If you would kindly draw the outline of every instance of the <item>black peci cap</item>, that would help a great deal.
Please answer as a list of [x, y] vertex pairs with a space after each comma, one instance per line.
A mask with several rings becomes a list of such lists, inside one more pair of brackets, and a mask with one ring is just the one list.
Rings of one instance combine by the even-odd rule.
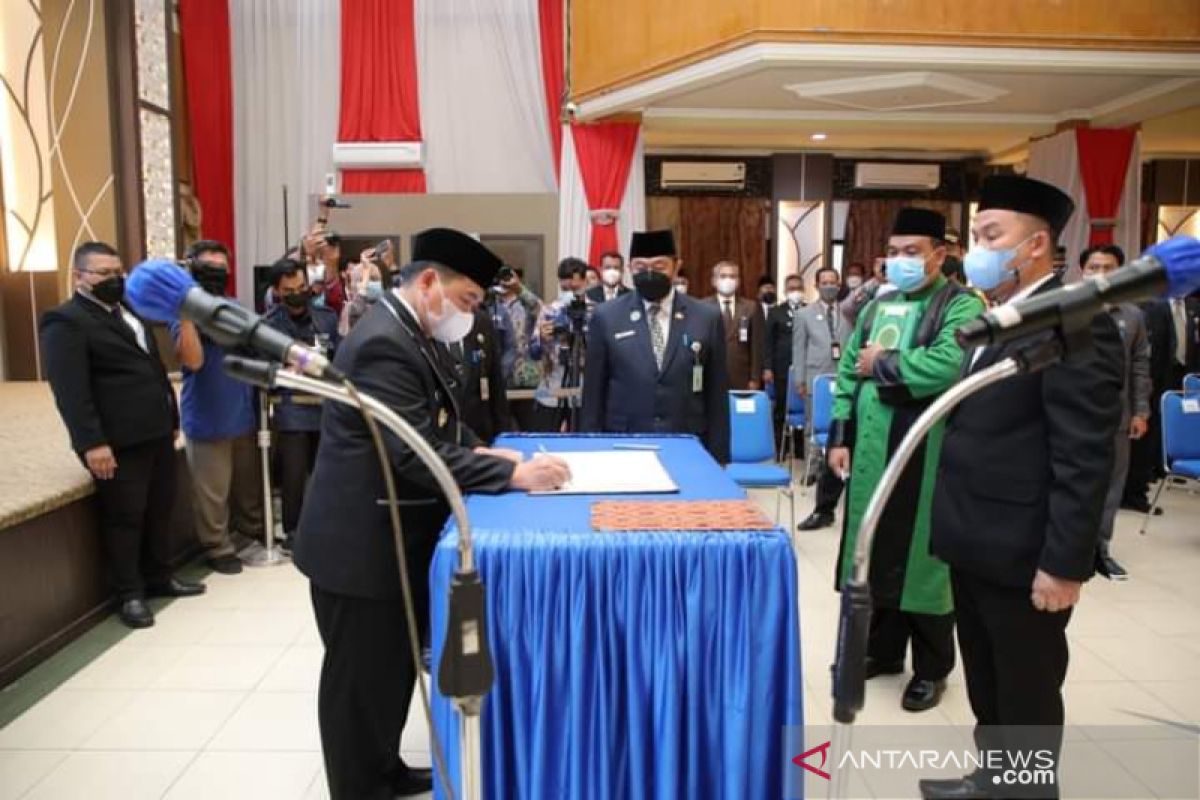
[[925, 236], [939, 240], [944, 240], [946, 227], [944, 216], [936, 211], [922, 208], [910, 207], [904, 207], [898, 212], [891, 231], [892, 236]]
[[654, 258], [664, 256], [677, 257], [677, 251], [674, 239], [673, 232], [669, 229], [633, 233], [629, 254], [630, 258]]
[[1040, 218], [1048, 224], [1056, 237], [1061, 233], [1073, 213], [1075, 204], [1069, 196], [1053, 185], [1027, 177], [1015, 175], [997, 175], [986, 178], [982, 185], [978, 210], [1001, 209], [1024, 213]]
[[502, 260], [475, 238], [458, 230], [446, 228], [429, 228], [414, 235], [412, 249], [412, 260], [438, 263], [474, 281], [482, 287], [492, 286], [496, 275], [503, 265]]

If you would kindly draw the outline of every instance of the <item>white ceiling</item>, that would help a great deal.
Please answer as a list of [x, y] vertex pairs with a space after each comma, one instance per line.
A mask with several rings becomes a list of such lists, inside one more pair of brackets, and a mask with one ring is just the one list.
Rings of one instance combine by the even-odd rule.
[[[1126, 51], [1062, 51], [1034, 49], [848, 45], [749, 45], [583, 102], [579, 112], [585, 120], [629, 111], [643, 114], [647, 147], [657, 150], [692, 148], [939, 151], [1001, 158], [1021, 148], [1031, 138], [1050, 134], [1061, 121], [1084, 119], [1095, 125], [1129, 125], [1200, 105], [1200, 53], [1133, 53]], [[1200, 132], [1172, 131], [1170, 148], [1200, 151]], [[829, 136], [818, 143], [808, 137], [818, 131]], [[1154, 143], [1143, 142], [1144, 151], [1153, 153]]]

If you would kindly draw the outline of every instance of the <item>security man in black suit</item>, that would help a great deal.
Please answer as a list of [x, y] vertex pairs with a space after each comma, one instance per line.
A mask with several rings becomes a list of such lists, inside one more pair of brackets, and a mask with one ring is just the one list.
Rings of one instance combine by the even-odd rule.
[[71, 445], [95, 479], [102, 538], [112, 585], [120, 600], [119, 617], [131, 629], [153, 626], [154, 616], [144, 601], [146, 596], [187, 596], [203, 593], [204, 585], [182, 582], [170, 575], [169, 523], [175, 495], [175, 434], [179, 427], [177, 400], [164, 368], [150, 327], [123, 304], [124, 270], [116, 250], [103, 242], [84, 242], [73, 255], [75, 292], [70, 300], [44, 314], [40, 326], [41, 344], [49, 381], [61, 416], [70, 434]]
[[462, 409], [464, 422], [483, 441], [490, 444], [501, 433], [514, 430], [509, 408], [497, 334], [492, 316], [485, 308], [476, 309], [474, 326], [462, 341], [443, 346], [453, 377], [457, 384], [457, 399]]
[[582, 430], [629, 433], [690, 433], [699, 436], [712, 456], [721, 463], [729, 461], [728, 384], [725, 363], [725, 333], [720, 311], [715, 303], [704, 303], [674, 291], [673, 281], [680, 264], [671, 230], [634, 233], [629, 253], [635, 291], [598, 306], [590, 324], [583, 388]]
[[[326, 407], [312, 485], [337, 488], [309, 493], [304, 504], [295, 543], [294, 562], [310, 580], [315, 617], [326, 650], [321, 673], [318, 704], [325, 769], [332, 800], [384, 800], [430, 790], [430, 772], [408, 768], [399, 758], [400, 740], [416, 676], [411, 653], [383, 478], [372, 440], [359, 412], [343, 405]], [[334, 362], [360, 390], [391, 407], [424, 436], [442, 458], [464, 492], [499, 493], [507, 489], [544, 490], [557, 488], [570, 478], [563, 461], [545, 455], [523, 462], [516, 452], [488, 449], [466, 425], [435, 343], [454, 343], [466, 336], [502, 262], [469, 234], [435, 227], [413, 237], [413, 262], [400, 269], [398, 288], [388, 291], [342, 342]], [[401, 507], [405, 553], [419, 624], [427, 626], [427, 577], [437, 539], [450, 511], [432, 476], [412, 450], [390, 434], [384, 435]]]
[[772, 307], [767, 315], [765, 332], [763, 385], [772, 384], [775, 392], [773, 414], [775, 430], [775, 440], [779, 443], [786, 411], [790, 387], [786, 386], [793, 359], [793, 320], [804, 307], [803, 282], [799, 274], [790, 274], [785, 280], [785, 301]]
[[[1100, 519], [1113, 465], [1113, 439], [1120, 421], [1123, 357], [1119, 332], [1110, 314], [1101, 312], [1091, 322], [1092, 349], [1070, 353], [1065, 361], [1039, 372], [1002, 381], [969, 397], [952, 413], [946, 425], [932, 512], [931, 551], [950, 565], [959, 641], [971, 706], [977, 720], [975, 739], [981, 751], [1051, 751], [1057, 760], [1065, 717], [1061, 691], [1068, 663], [1067, 624], [1083, 583], [1095, 573]], [[1075, 204], [1054, 186], [1020, 176], [994, 176], [985, 181], [972, 231], [976, 244], [965, 259], [966, 278], [1000, 304], [1060, 288], [1062, 279], [1053, 272], [1054, 245]], [[925, 798], [1020, 797], [1029, 787], [996, 784], [1003, 776], [980, 770], [962, 779], [920, 782]], [[964, 372], [974, 373], [1000, 361], [1022, 345], [1013, 342], [968, 353]], [[1036, 786], [1034, 796], [1057, 796], [1057, 786]]]

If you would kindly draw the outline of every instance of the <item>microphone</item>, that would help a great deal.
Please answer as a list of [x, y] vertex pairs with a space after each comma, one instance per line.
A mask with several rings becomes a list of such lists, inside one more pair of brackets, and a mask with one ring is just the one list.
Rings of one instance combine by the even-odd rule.
[[138, 314], [153, 321], [167, 322], [185, 319], [193, 322], [208, 336], [223, 347], [243, 347], [253, 349], [313, 377], [340, 381], [345, 377], [319, 352], [266, 325], [264, 319], [227, 298], [214, 296], [199, 287], [189, 273], [170, 260], [150, 260], [137, 265], [126, 281], [125, 299]]
[[1106, 305], [1149, 300], [1164, 294], [1169, 297], [1183, 297], [1200, 289], [1200, 240], [1189, 236], [1176, 236], [1147, 249], [1141, 257], [1114, 272], [991, 309], [980, 317], [963, 325], [956, 333], [957, 342], [964, 349], [1004, 343], [1059, 326], [1071, 318], [1090, 319]]

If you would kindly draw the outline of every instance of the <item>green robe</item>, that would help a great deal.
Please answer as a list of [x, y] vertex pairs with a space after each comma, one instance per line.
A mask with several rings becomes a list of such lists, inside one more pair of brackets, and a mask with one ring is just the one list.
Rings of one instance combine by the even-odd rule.
[[[884, 352], [876, 363], [875, 376], [861, 379], [855, 370], [865, 321], [874, 319], [876, 301], [864, 308], [839, 362], [833, 416], [834, 420], [852, 420], [854, 436], [837, 585], [841, 586], [851, 576], [854, 549], [862, 517], [890, 456], [922, 410], [959, 379], [965, 354], [954, 339], [954, 332], [964, 323], [982, 314], [985, 305], [975, 294], [964, 292], [945, 304], [941, 325], [927, 345]], [[874, 605], [916, 613], [945, 614], [953, 610], [948, 567], [929, 553], [929, 527], [934, 484], [944, 425], [938, 424], [930, 433], [925, 446], [915, 454], [884, 511], [873, 542], [870, 575]], [[932, 285], [915, 294], [892, 294], [881, 302], [907, 302], [916, 305], [922, 318], [936, 294], [947, 282], [941, 275]], [[886, 380], [892, 392], [906, 390], [912, 400], [897, 406], [881, 401], [878, 380]]]

